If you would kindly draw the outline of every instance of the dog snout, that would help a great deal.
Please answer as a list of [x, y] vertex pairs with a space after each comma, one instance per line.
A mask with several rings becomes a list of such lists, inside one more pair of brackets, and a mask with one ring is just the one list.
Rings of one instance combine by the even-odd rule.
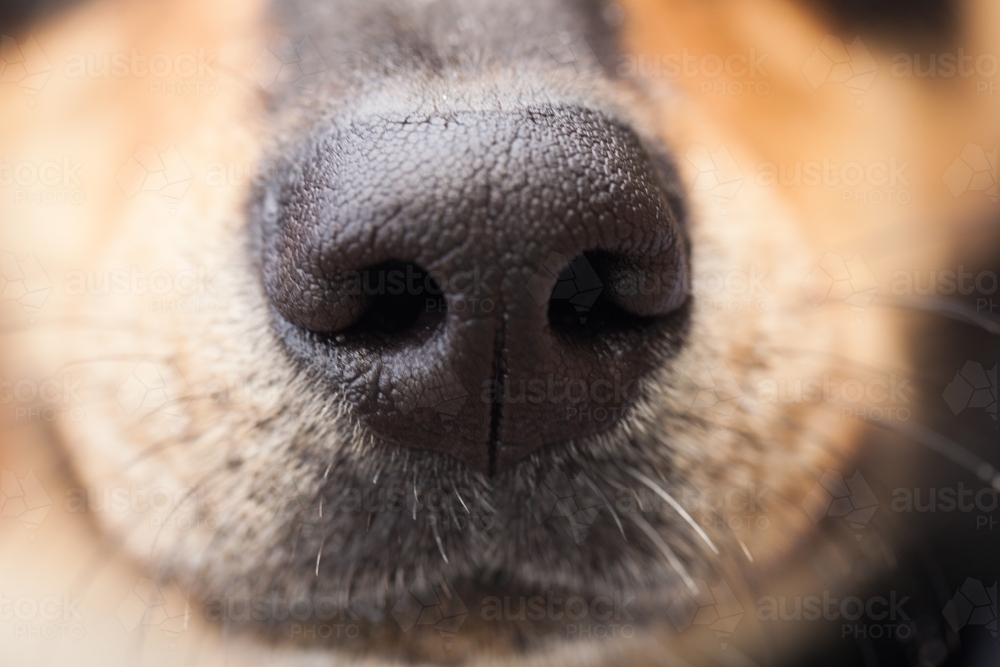
[[473, 111], [428, 117], [379, 117], [313, 133], [295, 161], [267, 187], [263, 279], [279, 331], [291, 354], [334, 394], [346, 400], [364, 427], [386, 442], [447, 453], [486, 475], [501, 472], [543, 446], [569, 442], [607, 429], [620, 420], [639, 395], [642, 377], [653, 368], [653, 348], [675, 344], [686, 316], [687, 249], [681, 215], [671, 193], [670, 172], [629, 127], [598, 112], [576, 107], [542, 107], [507, 113]]

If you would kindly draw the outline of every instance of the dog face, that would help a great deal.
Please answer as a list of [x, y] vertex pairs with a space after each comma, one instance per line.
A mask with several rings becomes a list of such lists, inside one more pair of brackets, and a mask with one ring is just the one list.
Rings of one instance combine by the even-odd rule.
[[[140, 33], [174, 49], [180, 24], [219, 58], [220, 90], [201, 99], [151, 99], [130, 80], [54, 82], [74, 120], [14, 115], [29, 138], [4, 137], [9, 151], [47, 145], [86, 156], [96, 185], [76, 208], [10, 207], [9, 236], [21, 254], [34, 252], [50, 274], [68, 277], [46, 304], [47, 324], [8, 344], [40, 374], [68, 369], [85, 389], [86, 418], [59, 425], [59, 436], [80, 478], [96, 486], [166, 488], [174, 499], [157, 524], [137, 523], [128, 511], [101, 513], [102, 526], [159, 576], [173, 580], [230, 626], [288, 639], [279, 621], [230, 615], [234, 601], [303, 600], [313, 623], [323, 607], [350, 611], [362, 636], [324, 643], [330, 651], [440, 659], [439, 648], [392, 615], [399, 599], [441, 594], [470, 604], [492, 595], [627, 596], [641, 631], [656, 637], [673, 601], [723, 577], [738, 591], [749, 573], [778, 569], [811, 525], [798, 504], [823, 470], [853, 454], [857, 428], [823, 403], [769, 401], [756, 391], [762, 384], [844, 376], [843, 358], [903, 364], [893, 325], [877, 311], [849, 317], [841, 303], [814, 304], [806, 282], [832, 237], [774, 190], [748, 180], [733, 201], [705, 184], [697, 165], [716, 160], [720, 131], [680, 87], [658, 87], [620, 75], [620, 55], [638, 41], [645, 9], [570, 2], [285, 0], [272, 6], [182, 3], [82, 9], [77, 24], [111, 26], [94, 39], [126, 45]], [[577, 650], [551, 639], [566, 634], [567, 619], [532, 625], [477, 623], [475, 613], [447, 659]], [[724, 512], [679, 502], [708, 489], [770, 489], [775, 529], [763, 537], [729, 528]], [[200, 175], [225, 165], [252, 165], [252, 179], [193, 178], [177, 197], [174, 159]], [[88, 51], [86, 29], [52, 42], [61, 57]], [[712, 301], [716, 282], [750, 299]], [[181, 307], [176, 292], [205, 298]]]

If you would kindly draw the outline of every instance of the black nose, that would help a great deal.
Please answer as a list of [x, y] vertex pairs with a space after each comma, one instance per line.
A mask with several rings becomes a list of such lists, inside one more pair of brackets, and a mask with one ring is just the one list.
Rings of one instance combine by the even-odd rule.
[[686, 313], [687, 251], [666, 161], [651, 156], [630, 127], [587, 109], [554, 107], [507, 112], [461, 112], [444, 116], [379, 117], [314, 134], [293, 163], [267, 187], [258, 204], [264, 223], [264, 283], [287, 349], [338, 397], [347, 398], [360, 422], [375, 435], [392, 443], [448, 453], [483, 473], [501, 472], [543, 445], [572, 441], [605, 430], [619, 420], [638, 397], [643, 377], [675, 343]]

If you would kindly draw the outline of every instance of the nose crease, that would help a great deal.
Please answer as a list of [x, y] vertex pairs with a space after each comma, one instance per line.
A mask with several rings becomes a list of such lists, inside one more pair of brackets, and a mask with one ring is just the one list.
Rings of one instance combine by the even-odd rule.
[[503, 416], [503, 380], [505, 376], [504, 347], [504, 328], [502, 324], [497, 329], [496, 340], [494, 344], [494, 365], [492, 378], [496, 392], [492, 397], [490, 420], [488, 475], [493, 478], [497, 471], [500, 440], [500, 423]]

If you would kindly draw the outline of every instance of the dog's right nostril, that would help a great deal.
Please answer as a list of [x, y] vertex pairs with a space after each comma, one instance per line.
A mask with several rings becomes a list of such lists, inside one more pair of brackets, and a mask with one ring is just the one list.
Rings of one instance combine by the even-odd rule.
[[681, 271], [682, 267], [657, 261], [653, 258], [636, 259], [601, 251], [591, 251], [581, 254], [563, 268], [550, 297], [548, 307], [548, 318], [553, 330], [570, 335], [600, 335], [603, 330], [628, 330], [653, 324], [656, 317], [676, 311], [686, 298], [686, 278]]

